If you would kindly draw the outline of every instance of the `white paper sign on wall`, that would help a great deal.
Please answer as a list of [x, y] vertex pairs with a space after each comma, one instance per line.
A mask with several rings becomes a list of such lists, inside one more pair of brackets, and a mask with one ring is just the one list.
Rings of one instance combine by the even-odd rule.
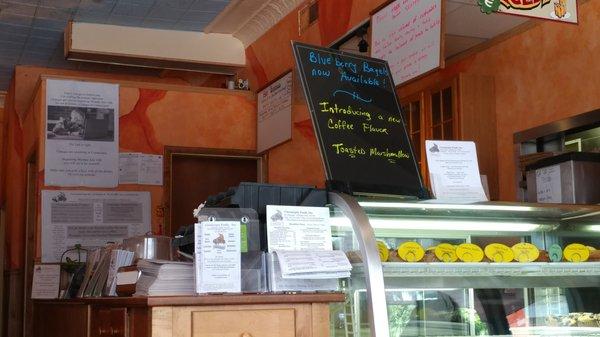
[[261, 153], [290, 139], [291, 139], [292, 90], [293, 86], [292, 75], [291, 71], [259, 92], [257, 102], [257, 153]]
[[442, 51], [442, 36], [441, 32], [442, 22], [442, 0], [398, 0], [391, 3], [372, 16], [371, 57], [386, 60], [389, 64], [395, 85], [403, 83], [437, 68], [443, 66]]
[[561, 174], [560, 165], [554, 165], [549, 167], [541, 168], [536, 170], [536, 188], [537, 202], [542, 203], [562, 203]]

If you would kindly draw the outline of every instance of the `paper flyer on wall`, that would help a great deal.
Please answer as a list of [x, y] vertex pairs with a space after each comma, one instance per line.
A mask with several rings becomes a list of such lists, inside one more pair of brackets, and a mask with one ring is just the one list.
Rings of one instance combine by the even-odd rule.
[[134, 152], [121, 152], [119, 155], [119, 184], [133, 184], [156, 185], [163, 185], [163, 156], [161, 155], [146, 154]]
[[118, 186], [119, 136], [119, 85], [113, 84], [49, 79], [46, 83], [45, 172], [45, 185], [54, 186], [71, 186], [114, 187]]
[[52, 299], [57, 298], [59, 294], [60, 276], [60, 264], [51, 264], [47, 265], [41, 264], [34, 265], [31, 295], [31, 299]]
[[76, 244], [80, 244], [87, 249], [103, 246], [108, 242], [120, 242], [127, 237], [144, 234], [151, 230], [150, 199], [150, 192], [132, 192], [110, 191], [103, 192], [89, 191], [42, 190], [42, 262], [46, 263], [59, 262], [62, 253]]
[[426, 143], [427, 163], [430, 175], [431, 186], [436, 199], [446, 202], [466, 203], [471, 202], [486, 201], [488, 200], [483, 188], [479, 171], [476, 148], [474, 142], [464, 141], [449, 141], [427, 140]]
[[329, 220], [330, 217], [329, 208], [324, 207], [282, 206], [278, 205], [266, 205], [267, 217], [267, 231], [268, 251], [273, 252], [276, 250], [332, 250], [331, 231]]
[[194, 263], [196, 279], [196, 293], [241, 292], [241, 256], [240, 233], [240, 221], [206, 221], [204, 222], [195, 224], [194, 232], [195, 238], [195, 254]]

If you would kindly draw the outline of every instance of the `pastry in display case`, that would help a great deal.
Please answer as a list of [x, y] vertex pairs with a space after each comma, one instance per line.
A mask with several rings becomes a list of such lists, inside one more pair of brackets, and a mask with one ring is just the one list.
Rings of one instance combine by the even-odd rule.
[[345, 305], [333, 311], [331, 336], [595, 336], [600, 335], [600, 206], [503, 203], [445, 204], [369, 197], [357, 198], [330, 192], [334, 249], [344, 250], [353, 264], [352, 277], [341, 283], [348, 297]]

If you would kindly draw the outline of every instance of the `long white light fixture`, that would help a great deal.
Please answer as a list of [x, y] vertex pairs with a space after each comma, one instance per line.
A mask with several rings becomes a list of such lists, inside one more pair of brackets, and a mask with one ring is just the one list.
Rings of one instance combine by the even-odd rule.
[[[373, 218], [369, 219], [371, 226], [375, 229], [423, 230], [452, 231], [487, 232], [529, 232], [537, 230], [545, 225], [523, 222], [478, 221], [442, 220], [412, 219], [390, 219]], [[351, 223], [349, 219], [345, 217], [333, 217], [329, 220], [332, 226], [345, 227], [351, 227]]]
[[427, 203], [423, 202], [417, 203], [391, 202], [358, 201], [362, 207], [369, 208], [396, 208], [403, 209], [401, 208], [436, 209], [467, 210], [499, 211], [516, 211], [525, 212], [534, 210], [534, 207], [529, 206], [511, 205], [475, 204], [443, 204]]

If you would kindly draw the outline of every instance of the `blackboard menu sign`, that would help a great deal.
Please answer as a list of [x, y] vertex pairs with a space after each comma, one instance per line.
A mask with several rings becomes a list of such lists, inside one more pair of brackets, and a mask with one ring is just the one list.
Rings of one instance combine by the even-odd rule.
[[409, 195], [422, 197], [426, 195], [405, 127], [389, 67], [385, 61], [346, 53], [335, 50], [293, 42], [293, 48], [297, 66], [309, 107], [321, 154], [324, 164], [329, 188], [349, 193], [368, 193]]

